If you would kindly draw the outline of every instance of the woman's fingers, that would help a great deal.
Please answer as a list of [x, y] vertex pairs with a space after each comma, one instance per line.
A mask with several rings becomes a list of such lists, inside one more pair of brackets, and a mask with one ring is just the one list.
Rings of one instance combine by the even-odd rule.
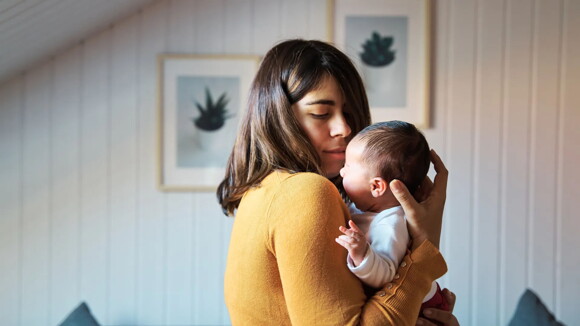
[[447, 174], [448, 172], [446, 167], [439, 155], [438, 155], [434, 149], [431, 149], [430, 153], [430, 157], [431, 161], [433, 164], [436, 172], [438, 173]]
[[433, 183], [431, 179], [427, 176], [426, 176], [421, 185], [421, 188], [424, 188], [429, 193], [430, 191], [433, 187]]
[[436, 324], [426, 319], [419, 317], [417, 320], [416, 325], [419, 326], [437, 326]]
[[412, 242], [412, 250], [421, 244], [424, 240], [428, 240], [438, 248], [439, 242], [439, 236], [433, 232], [433, 226], [429, 226], [429, 221], [427, 216], [427, 212], [423, 206], [425, 203], [420, 204], [416, 201], [402, 182], [398, 180], [392, 180], [389, 185], [392, 192], [403, 208], [407, 222], [409, 232], [413, 241]]
[[426, 200], [429, 196], [433, 187], [433, 183], [430, 178], [427, 175], [417, 190], [414, 195], [416, 199], [420, 202], [422, 202]]
[[413, 216], [419, 205], [412, 195], [410, 193], [404, 183], [400, 181], [395, 179], [390, 182], [389, 186], [391, 191], [401, 205], [407, 216]]
[[447, 301], [449, 305], [450, 312], [453, 312], [454, 306], [456, 301], [456, 297], [455, 294], [446, 288], [442, 290], [442, 293]]
[[443, 162], [437, 153], [433, 150], [431, 150], [431, 160], [434, 166], [436, 173], [437, 173], [434, 178], [433, 188], [430, 194], [437, 196], [442, 196], [444, 205], [445, 200], [448, 178], [448, 171]]
[[[424, 314], [426, 318], [443, 323], [443, 325], [450, 326], [459, 326], [458, 320], [456, 318], [450, 311], [446, 311], [432, 308], [427, 309], [423, 310], [423, 314]], [[423, 324], [426, 325], [430, 325], [428, 324]]]

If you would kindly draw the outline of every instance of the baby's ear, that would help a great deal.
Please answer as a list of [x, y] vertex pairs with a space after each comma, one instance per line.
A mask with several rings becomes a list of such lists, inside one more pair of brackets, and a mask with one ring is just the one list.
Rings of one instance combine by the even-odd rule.
[[371, 179], [371, 192], [374, 198], [382, 197], [389, 188], [388, 184], [383, 178], [379, 177], [375, 177]]

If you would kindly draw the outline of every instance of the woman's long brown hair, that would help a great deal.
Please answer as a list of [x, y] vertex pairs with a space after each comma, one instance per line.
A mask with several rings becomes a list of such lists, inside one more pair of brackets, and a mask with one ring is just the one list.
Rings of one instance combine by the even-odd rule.
[[[331, 45], [320, 41], [308, 40], [289, 40], [276, 45], [264, 57], [250, 90], [248, 108], [240, 126], [234, 146], [227, 163], [225, 176], [217, 191], [218, 200], [225, 214], [232, 215], [237, 208], [244, 193], [261, 182], [268, 175], [276, 169], [280, 169], [291, 172], [313, 172], [322, 174], [319, 156], [293, 113], [292, 105], [316, 88], [325, 76], [332, 76], [341, 87], [345, 100], [345, 117], [353, 136], [370, 123], [370, 113], [367, 99], [362, 80], [349, 58], [343, 53]], [[333, 180], [339, 187], [341, 180]]]

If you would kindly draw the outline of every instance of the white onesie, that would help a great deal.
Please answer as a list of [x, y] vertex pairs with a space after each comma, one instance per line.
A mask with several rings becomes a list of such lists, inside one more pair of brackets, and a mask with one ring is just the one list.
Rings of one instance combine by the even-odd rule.
[[[401, 262], [406, 253], [410, 240], [403, 209], [399, 206], [393, 207], [377, 213], [360, 211], [352, 204], [350, 206], [351, 218], [357, 225], [365, 235], [370, 245], [364, 258], [360, 265], [355, 267], [351, 258], [347, 255], [347, 264], [350, 270], [360, 279], [366, 284], [374, 288], [379, 288], [392, 281]], [[423, 301], [424, 302], [428, 301], [435, 293], [437, 289], [437, 283], [433, 282], [431, 289]]]

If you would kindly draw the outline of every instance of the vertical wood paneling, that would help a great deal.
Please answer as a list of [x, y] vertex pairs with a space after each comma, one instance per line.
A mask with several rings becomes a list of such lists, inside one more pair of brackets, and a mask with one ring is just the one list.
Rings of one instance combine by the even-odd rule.
[[308, 2], [305, 0], [296, 0], [292, 1], [281, 1], [280, 6], [281, 13], [280, 16], [281, 21], [280, 23], [281, 27], [280, 36], [281, 39], [304, 38], [304, 36], [308, 34], [310, 18], [309, 20], [310, 15], [315, 13], [310, 12]]
[[254, 11], [253, 16], [253, 38], [254, 42], [253, 47], [253, 53], [264, 55], [274, 44], [279, 42], [281, 16], [280, 18], [281, 0], [253, 0], [253, 7]]
[[479, 1], [477, 61], [477, 81], [475, 115], [474, 180], [474, 250], [473, 254], [475, 258], [473, 280], [474, 287], [473, 291], [477, 294], [477, 301], [488, 302], [486, 305], [476, 304], [473, 311], [474, 325], [498, 325], [498, 313], [499, 305], [497, 284], [499, 284], [500, 208], [501, 152], [500, 140], [502, 136], [501, 122], [502, 116], [503, 59], [504, 7], [505, 0]]
[[304, 35], [298, 35], [296, 36], [311, 39], [316, 39], [326, 41], [333, 41], [328, 39], [329, 34], [328, 31], [327, 16], [328, 12], [327, 7], [327, 0], [311, 0], [306, 3], [305, 11], [307, 9], [308, 21], [308, 28]]
[[225, 30], [223, 21], [225, 16], [224, 5], [224, 0], [197, 0], [194, 14], [195, 20], [195, 32], [196, 36], [195, 53], [210, 54], [222, 54], [225, 48], [224, 43]]
[[167, 21], [167, 1], [162, 1], [144, 10], [140, 20], [138, 61], [138, 87], [137, 104], [139, 125], [137, 133], [139, 142], [138, 155], [139, 169], [138, 173], [137, 240], [137, 310], [135, 324], [140, 325], [164, 325], [165, 311], [164, 291], [165, 283], [165, 274], [164, 257], [166, 240], [165, 236], [164, 201], [165, 195], [157, 190], [157, 101], [157, 85], [156, 54], [164, 52], [165, 48], [165, 37]]
[[166, 290], [165, 288], [167, 317], [165, 324], [193, 324], [193, 317], [204, 313], [193, 305], [194, 277], [192, 268], [194, 259], [193, 244], [193, 239], [197, 236], [193, 233], [194, 221], [194, 211], [191, 193], [174, 193], [167, 195], [167, 209], [166, 213], [167, 217], [166, 223], [167, 237], [167, 248], [165, 260], [166, 276]]
[[577, 142], [580, 138], [580, 93], [578, 89], [580, 82], [580, 44], [577, 37], [577, 33], [580, 29], [580, 1], [565, 1], [563, 8], [564, 21], [562, 65], [560, 70], [562, 83], [561, 94], [560, 138], [559, 165], [560, 198], [558, 203], [560, 207], [560, 226], [558, 244], [559, 252], [557, 252], [558, 273], [556, 277], [557, 304], [556, 309], [557, 316], [567, 325], [580, 324], [580, 316], [576, 304], [569, 304], [577, 302], [580, 291], [580, 257], [578, 250], [580, 246], [578, 234], [580, 226], [578, 198], [580, 198], [580, 176], [578, 164], [580, 160], [580, 147]]
[[531, 83], [532, 38], [532, 18], [533, 0], [507, 1], [507, 14], [505, 61], [505, 72], [503, 96], [504, 121], [502, 126], [503, 132], [502, 177], [503, 183], [502, 187], [501, 238], [501, 274], [499, 287], [500, 295], [500, 325], [506, 325], [511, 317], [521, 294], [527, 286], [527, 241], [529, 225], [528, 218], [529, 165], [530, 137]]
[[561, 6], [561, 1], [538, 0], [535, 9], [533, 85], [532, 122], [532, 141], [531, 162], [532, 166], [530, 202], [531, 206], [531, 232], [528, 245], [531, 255], [529, 259], [530, 286], [534, 288], [550, 309], [554, 308], [554, 292], [555, 241], [557, 161], [557, 139], [558, 129], [559, 83]]
[[[430, 147], [434, 149], [447, 165], [446, 136], [443, 130], [446, 130], [447, 114], [449, 99], [449, 47], [445, 46], [432, 46], [431, 53], [431, 67], [432, 77], [430, 86], [432, 97], [430, 103], [430, 118], [431, 124], [430, 128], [424, 129], [422, 131], [429, 143]], [[437, 27], [431, 30], [432, 44], [449, 44], [449, 36], [450, 18], [449, 14], [451, 6], [450, 0], [437, 1], [437, 6], [433, 6], [432, 21], [432, 25]], [[449, 217], [447, 212], [444, 212], [443, 225], [440, 246], [440, 250], [446, 258], [447, 256], [447, 248], [452, 245], [453, 237], [449, 230]], [[441, 287], [444, 288], [449, 286], [449, 282], [448, 273], [438, 281]], [[431, 168], [430, 176], [434, 176], [434, 169]]]
[[21, 127], [23, 125], [22, 78], [18, 78], [0, 87], [0, 154], [0, 205], [0, 265], [2, 269], [0, 277], [0, 324], [7, 325], [20, 325], [21, 282], [22, 232], [21, 224], [22, 208], [22, 148], [23, 131]]
[[[190, 248], [192, 256], [191, 263], [189, 267], [192, 285], [190, 289], [191, 293], [192, 324], [212, 324], [219, 318], [219, 309], [223, 301], [216, 300], [220, 295], [214, 281], [215, 276], [219, 274], [219, 268], [215, 268], [215, 259], [207, 256], [208, 248], [219, 248], [220, 238], [216, 236], [218, 229], [210, 223], [211, 219], [208, 208], [214, 201], [201, 199], [207, 197], [206, 193], [198, 192], [193, 195], [192, 216], [198, 216], [192, 222], [191, 227]], [[223, 24], [219, 21], [223, 20], [224, 9], [222, 1], [201, 0], [196, 3], [196, 18], [194, 28], [196, 35], [195, 49], [199, 53], [213, 53], [218, 52], [219, 47], [223, 48], [223, 35], [224, 31]], [[206, 232], [213, 229], [215, 232]]]
[[[228, 217], [222, 215], [220, 210], [220, 213], [217, 218], [219, 218], [221, 222], [220, 230], [223, 230], [221, 237], [222, 239], [222, 244], [221, 251], [219, 255], [221, 261], [222, 271], [221, 269], [222, 280], [225, 275], [225, 271], [227, 259], [227, 255], [229, 247], [229, 242], [231, 234], [233, 227], [234, 218]], [[226, 325], [232, 324], [231, 323], [227, 309], [225, 306], [225, 301], [222, 301], [223, 312], [221, 315], [221, 324]], [[220, 292], [223, 296], [224, 290], [224, 285], [223, 280], [220, 284]]]
[[[222, 260], [215, 257], [215, 252], [223, 252], [224, 241], [222, 234], [226, 231], [222, 223], [225, 218], [221, 213], [214, 193], [197, 193], [195, 197], [196, 202], [195, 221], [193, 239], [193, 251], [195, 259], [193, 261], [192, 269], [195, 275], [195, 279], [194, 302], [197, 309], [198, 313], [194, 315], [194, 324], [220, 324], [222, 314], [226, 313], [225, 309], [223, 293], [223, 280], [225, 268]], [[212, 251], [207, 249], [212, 247]]]
[[83, 47], [81, 89], [81, 134], [80, 138], [81, 150], [81, 252], [80, 284], [81, 299], [88, 303], [92, 312], [100, 323], [108, 323], [107, 317], [109, 295], [108, 290], [109, 280], [108, 276], [110, 251], [109, 238], [109, 215], [110, 211], [109, 194], [109, 117], [110, 113], [109, 100], [109, 67], [110, 33], [107, 31], [89, 40]]
[[78, 283], [80, 277], [78, 268], [79, 246], [79, 175], [79, 139], [80, 129], [79, 122], [80, 86], [80, 47], [76, 47], [72, 50], [57, 58], [54, 63], [54, 76], [53, 103], [50, 117], [51, 133], [51, 183], [50, 187], [52, 215], [51, 224], [51, 237], [50, 324], [55, 326], [79, 302]]
[[24, 112], [23, 167], [23, 196], [26, 200], [22, 207], [22, 281], [21, 285], [22, 301], [20, 309], [22, 325], [44, 325], [48, 319], [49, 305], [50, 235], [50, 220], [51, 216], [50, 193], [50, 127], [49, 123], [52, 98], [51, 93], [52, 87], [45, 87], [52, 84], [52, 65], [46, 64], [26, 75], [24, 83], [25, 96], [23, 108]]
[[137, 155], [137, 126], [138, 122], [137, 107], [137, 44], [138, 16], [134, 15], [112, 30], [111, 56], [110, 95], [111, 112], [110, 117], [110, 176], [109, 187], [111, 209], [110, 214], [110, 246], [109, 287], [109, 320], [116, 324], [134, 324], [136, 276], [136, 226], [137, 184], [136, 180], [138, 168]]
[[[431, 62], [431, 80], [430, 82], [431, 100], [429, 104], [431, 126], [422, 130], [431, 147], [435, 149], [440, 156], [445, 157], [445, 133], [441, 131], [446, 129], [447, 104], [449, 100], [448, 88], [449, 78], [448, 74], [449, 70], [449, 47], [445, 46], [432, 46], [430, 62]], [[450, 20], [449, 14], [452, 3], [447, 0], [437, 2], [437, 6], [433, 6], [432, 18], [431, 41], [432, 45], [438, 45], [449, 44]]]
[[169, 24], [166, 37], [167, 37], [167, 51], [170, 53], [195, 53], [196, 35], [194, 27], [194, 22], [196, 1], [180, 0], [168, 0], [169, 4], [168, 21]]
[[457, 316], [461, 324], [469, 324], [473, 315], [471, 307], [473, 301], [477, 301], [472, 289], [472, 279], [473, 267], [472, 263], [473, 237], [473, 137], [474, 124], [475, 42], [477, 33], [476, 28], [476, 4], [474, 0], [457, 2], [453, 0], [450, 16], [449, 55], [449, 84], [450, 100], [448, 104], [447, 139], [447, 160], [450, 173], [448, 188], [447, 203], [448, 225], [447, 229], [452, 237], [451, 242], [459, 245], [452, 245], [447, 248], [449, 285], [460, 300], [456, 303], [457, 311]]
[[231, 1], [225, 0], [224, 7], [225, 14], [223, 23], [224, 27], [224, 52], [230, 54], [251, 54], [253, 46], [253, 0], [241, 0]]
[[[192, 324], [193, 317], [198, 313], [203, 313], [193, 306], [193, 272], [191, 268], [193, 259], [192, 247], [194, 206], [193, 193], [167, 193], [166, 198], [166, 236], [167, 246], [165, 259], [166, 277], [165, 300], [167, 313], [165, 323], [170, 324]], [[195, 21], [191, 17], [195, 17], [196, 1], [178, 1], [172, 0], [169, 7], [168, 45], [169, 52], [180, 53], [195, 53], [196, 36], [195, 31]]]

